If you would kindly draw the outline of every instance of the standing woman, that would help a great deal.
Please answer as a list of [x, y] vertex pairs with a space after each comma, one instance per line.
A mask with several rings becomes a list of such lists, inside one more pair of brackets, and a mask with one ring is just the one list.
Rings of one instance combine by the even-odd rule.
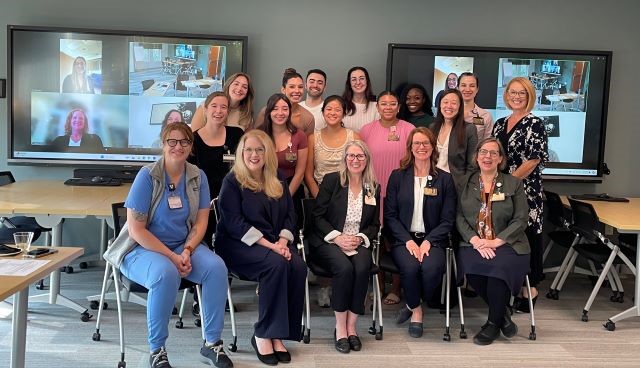
[[123, 275], [148, 289], [147, 310], [148, 340], [151, 353], [149, 361], [152, 368], [170, 367], [165, 347], [168, 334], [168, 325], [182, 277], [202, 285], [203, 293], [201, 303], [203, 322], [205, 329], [205, 343], [200, 352], [202, 358], [212, 365], [219, 367], [234, 367], [231, 361], [224, 353], [221, 335], [224, 323], [224, 311], [227, 288], [227, 269], [222, 259], [202, 243], [209, 213], [209, 192], [207, 178], [201, 170], [186, 162], [192, 148], [193, 136], [191, 129], [183, 122], [166, 125], [162, 133], [163, 142], [162, 157], [154, 163], [142, 168], [136, 176], [126, 200], [128, 233], [124, 230], [107, 252], [117, 252], [120, 244], [136, 243], [134, 248], [125, 255], [120, 264], [113, 262], [115, 267], [119, 267]]
[[[282, 83], [281, 93], [285, 94], [291, 104], [291, 121], [295, 127], [301, 130], [307, 135], [309, 135], [313, 133], [315, 126], [315, 120], [312, 114], [306, 109], [299, 105], [304, 96], [304, 80], [300, 74], [293, 68], [288, 68], [284, 71]], [[265, 124], [266, 108], [265, 106], [259, 113], [256, 119], [256, 128], [261, 128]]]
[[301, 185], [303, 181], [307, 162], [307, 137], [303, 131], [298, 129], [292, 124], [290, 115], [292, 106], [288, 98], [283, 94], [279, 93], [271, 96], [266, 105], [264, 130], [271, 138], [275, 145], [276, 153], [278, 160], [278, 167], [284, 175], [289, 187], [289, 192], [291, 193], [298, 218], [298, 225], [300, 225], [302, 213], [301, 201], [304, 197], [304, 187]]
[[344, 126], [358, 133], [363, 125], [380, 118], [375, 103], [375, 96], [373, 92], [368, 71], [363, 67], [357, 66], [351, 68], [348, 72], [344, 91], [342, 97], [346, 104], [344, 120]]
[[318, 194], [319, 188], [325, 174], [338, 171], [340, 163], [343, 159], [344, 150], [348, 142], [360, 139], [359, 134], [350, 129], [344, 127], [343, 121], [346, 104], [342, 97], [337, 95], [333, 95], [326, 98], [323, 104], [322, 111], [327, 126], [319, 130], [315, 130], [313, 134], [308, 137], [308, 145], [311, 149], [308, 152], [305, 173], [305, 181], [311, 197], [315, 198]]
[[[543, 243], [542, 228], [543, 223], [542, 172], [545, 164], [548, 160], [547, 146], [548, 142], [547, 134], [542, 120], [531, 113], [535, 105], [536, 97], [535, 90], [528, 78], [516, 77], [509, 81], [504, 90], [503, 97], [506, 106], [513, 111], [511, 115], [497, 120], [493, 129], [493, 134], [500, 142], [506, 150], [507, 166], [505, 172], [523, 180], [524, 189], [529, 207], [529, 218], [526, 233], [531, 249], [530, 264], [530, 278], [532, 297], [535, 303], [538, 294], [537, 287], [538, 283], [544, 279], [542, 260]], [[522, 297], [513, 302], [517, 311], [528, 312], [529, 308], [528, 303]], [[527, 297], [527, 291], [523, 287], [522, 296]]]
[[462, 97], [459, 91], [455, 89], [450, 89], [443, 92], [436, 118], [430, 128], [437, 138], [437, 147], [439, 155], [437, 163], [437, 167], [451, 174], [457, 187], [465, 175], [470, 172], [475, 170], [473, 163], [473, 155], [478, 141], [476, 128], [472, 125], [464, 121], [464, 113], [462, 107]]
[[254, 325], [254, 334], [250, 341], [260, 361], [269, 365], [291, 361], [291, 356], [285, 347], [282, 340], [300, 341], [301, 337], [301, 322], [305, 290], [306, 266], [292, 245], [296, 217], [286, 181], [277, 174], [277, 159], [273, 143], [265, 132], [252, 129], [241, 138], [232, 170], [224, 179], [219, 200], [221, 216], [216, 232], [215, 247], [231, 271], [258, 283], [260, 292], [258, 321]]
[[384, 223], [393, 238], [392, 249], [392, 257], [400, 273], [401, 283], [405, 293], [406, 307], [402, 307], [398, 314], [397, 323], [403, 323], [411, 317], [408, 332], [411, 337], [420, 338], [423, 333], [423, 320], [422, 301], [430, 300], [441, 281], [445, 266], [445, 249], [449, 241], [449, 234], [454, 226], [456, 210], [456, 190], [450, 174], [436, 167], [438, 153], [436, 149], [436, 139], [433, 133], [426, 128], [416, 128], [411, 133], [406, 143], [406, 153], [400, 164], [400, 168], [393, 171], [389, 180], [384, 207]]
[[[254, 90], [249, 75], [244, 73], [235, 73], [228, 78], [225, 84], [223, 91], [229, 99], [229, 111], [227, 121], [227, 126], [235, 126], [245, 130], [253, 125], [253, 114]], [[196, 111], [192, 120], [191, 126], [194, 131], [204, 126], [206, 118], [204, 105], [200, 105]]]
[[431, 108], [431, 100], [429, 94], [423, 86], [419, 84], [408, 84], [403, 90], [400, 97], [400, 109], [398, 115], [399, 118], [413, 124], [415, 127], [428, 127], [434, 121], [433, 112]]
[[476, 127], [478, 136], [478, 141], [480, 141], [491, 136], [493, 127], [493, 119], [490, 113], [486, 110], [478, 106], [474, 101], [479, 89], [479, 80], [476, 74], [469, 72], [463, 72], [458, 79], [458, 89], [462, 94], [464, 106], [464, 118], [465, 122], [473, 124]]
[[[378, 95], [376, 106], [381, 118], [365, 125], [360, 132], [362, 139], [370, 149], [373, 169], [378, 182], [380, 183], [382, 196], [380, 205], [384, 206], [384, 197], [386, 193], [387, 183], [392, 171], [398, 168], [405, 153], [406, 141], [415, 126], [397, 118], [399, 103], [397, 95], [390, 91], [384, 91]], [[394, 274], [391, 290], [384, 300], [384, 304], [397, 304], [400, 299], [400, 278]]]
[[320, 187], [313, 213], [316, 225], [309, 239], [310, 255], [332, 273], [332, 288], [331, 305], [336, 317], [335, 347], [338, 352], [347, 353], [351, 350], [361, 351], [362, 345], [356, 330], [357, 318], [365, 312], [364, 303], [367, 292], [372, 260], [371, 242], [375, 239], [379, 225], [380, 188], [377, 184], [371, 165], [371, 158], [366, 144], [361, 141], [347, 142], [339, 172], [327, 174]]
[[522, 180], [499, 171], [506, 167], [506, 158], [502, 146], [496, 138], [486, 138], [478, 145], [475, 161], [480, 170], [466, 177], [458, 204], [457, 227], [462, 239], [459, 250], [461, 269], [466, 276], [468, 281], [487, 304], [489, 308], [488, 319], [474, 338], [475, 343], [481, 345], [491, 344], [502, 332], [505, 337], [512, 338], [517, 332], [517, 326], [512, 322], [507, 307], [511, 296], [519, 293], [529, 266], [529, 256], [530, 250], [525, 233], [527, 225], [529, 209], [523, 188]]
[[[193, 156], [189, 157], [189, 162], [196, 165], [205, 172], [209, 183], [210, 198], [216, 198], [219, 194], [224, 176], [229, 172], [234, 156], [235, 151], [243, 131], [239, 127], [226, 126], [225, 122], [227, 121], [229, 101], [225, 93], [217, 91], [209, 95], [205, 101], [205, 126], [194, 132]], [[215, 216], [209, 216], [207, 230], [203, 239], [210, 247], [212, 244], [212, 237], [216, 229], [216, 221]]]
[[455, 89], [457, 86], [458, 80], [458, 76], [454, 73], [448, 73], [446, 81], [445, 79], [444, 89], [440, 90], [437, 94], [434, 101], [434, 106], [437, 110], [438, 109], [440, 105], [440, 101], [443, 96], [444, 92], [450, 89]]

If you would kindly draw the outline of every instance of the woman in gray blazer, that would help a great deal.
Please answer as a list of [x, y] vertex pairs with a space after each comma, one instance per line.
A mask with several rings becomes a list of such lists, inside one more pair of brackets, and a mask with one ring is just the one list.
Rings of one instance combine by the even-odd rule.
[[507, 308], [511, 295], [517, 295], [529, 269], [529, 257], [530, 249], [525, 233], [528, 217], [528, 206], [521, 180], [497, 170], [506, 164], [505, 152], [499, 141], [494, 138], [487, 138], [480, 142], [475, 154], [475, 161], [481, 171], [468, 175], [463, 181], [458, 204], [457, 227], [462, 239], [459, 251], [461, 269], [470, 284], [489, 306], [488, 320], [474, 338], [475, 343], [481, 345], [491, 344], [501, 333], [507, 338], [513, 337], [517, 332], [517, 326], [511, 321]]

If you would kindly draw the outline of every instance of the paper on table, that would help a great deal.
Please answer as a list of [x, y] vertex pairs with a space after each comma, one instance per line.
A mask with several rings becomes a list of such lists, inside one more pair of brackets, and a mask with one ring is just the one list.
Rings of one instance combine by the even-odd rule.
[[0, 276], [25, 276], [31, 273], [50, 262], [49, 260], [33, 260], [11, 259], [2, 259], [0, 262]]

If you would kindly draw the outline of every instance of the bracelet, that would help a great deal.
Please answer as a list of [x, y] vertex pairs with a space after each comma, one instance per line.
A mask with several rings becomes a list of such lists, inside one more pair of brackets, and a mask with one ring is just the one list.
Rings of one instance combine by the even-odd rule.
[[191, 255], [192, 255], [194, 251], [194, 246], [193, 248], [190, 244], [189, 246], [185, 246], [184, 249], [189, 251], [191, 257]]

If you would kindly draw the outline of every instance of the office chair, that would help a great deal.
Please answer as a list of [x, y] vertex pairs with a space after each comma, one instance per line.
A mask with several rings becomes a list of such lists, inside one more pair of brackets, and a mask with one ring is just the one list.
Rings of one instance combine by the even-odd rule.
[[[316, 275], [321, 277], [332, 278], [331, 272], [314, 261], [312, 257], [307, 257], [308, 249], [308, 242], [305, 243], [304, 238], [309, 235], [313, 228], [314, 224], [312, 213], [315, 206], [315, 199], [309, 198], [302, 200], [303, 220], [303, 227], [299, 233], [299, 238], [298, 249], [309, 269]], [[372, 280], [373, 298], [373, 302], [372, 324], [368, 331], [370, 335], [375, 335], [375, 340], [383, 340], [382, 303], [378, 275], [379, 270], [376, 256], [379, 245], [380, 233], [379, 230], [377, 239], [371, 241], [372, 253], [372, 265], [370, 271], [370, 275]], [[305, 307], [302, 326], [303, 332], [303, 342], [307, 344], [310, 342], [310, 304], [308, 278], [305, 281]], [[379, 328], [375, 327], [378, 323]]]
[[543, 107], [547, 106], [547, 108], [548, 106], [550, 111], [552, 103], [547, 97], [548, 95], [552, 95], [553, 93], [553, 89], [551, 88], [543, 88], [539, 104], [540, 106], [540, 110], [543, 110]]
[[[556, 228], [547, 234], [550, 240], [545, 249], [543, 255], [543, 263], [544, 263], [554, 245], [558, 245], [569, 250], [578, 235], [571, 231], [571, 223], [567, 219], [564, 212], [564, 206], [559, 195], [556, 192], [544, 191], [544, 195], [546, 199], [547, 218], [548, 222]], [[560, 266], [543, 269], [544, 273], [556, 272], [560, 270]], [[584, 271], [587, 275], [591, 272]]]
[[[115, 295], [118, 312], [121, 359], [118, 364], [118, 368], [126, 368], [125, 356], [124, 331], [122, 309], [121, 286], [127, 291], [125, 298], [134, 293], [148, 293], [146, 288], [130, 280], [123, 275], [108, 262], [106, 262], [101, 294], [98, 306], [98, 314], [96, 322], [96, 330], [92, 336], [92, 341], [100, 341], [101, 337], [100, 330], [100, 324], [103, 309], [106, 309], [107, 305], [104, 300], [109, 286], [108, 280], [111, 278], [115, 289]], [[112, 203], [112, 211], [115, 237], [119, 233], [126, 221], [126, 207], [124, 207], [124, 202]], [[202, 300], [201, 290], [199, 285], [182, 278], [179, 290], [195, 287], [198, 296], [198, 300]], [[135, 300], [136, 304], [140, 304], [146, 307], [146, 300], [138, 296]], [[184, 295], [178, 320], [182, 322], [182, 315], [184, 307]], [[205, 339], [203, 323], [197, 322], [196, 325], [202, 328], [202, 338]]]
[[186, 81], [190, 79], [188, 74], [180, 73], [182, 74], [177, 74], [176, 81], [174, 84], [174, 96], [179, 91], [187, 91], [187, 87], [182, 84], [182, 81]]
[[155, 82], [155, 80], [153, 79], [147, 79], [149, 80], [145, 80], [141, 81], [142, 86], [143, 90], [144, 91], [148, 90]]

